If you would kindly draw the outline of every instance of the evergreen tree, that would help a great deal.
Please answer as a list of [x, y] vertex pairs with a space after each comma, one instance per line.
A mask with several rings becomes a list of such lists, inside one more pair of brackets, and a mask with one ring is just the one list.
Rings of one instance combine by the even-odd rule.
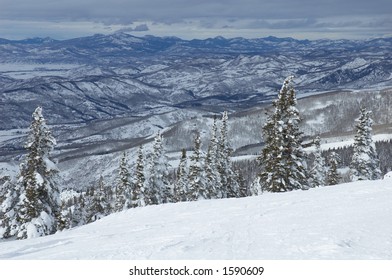
[[1, 190], [0, 213], [0, 238], [8, 238], [16, 235], [18, 231], [20, 224], [17, 218], [17, 214], [15, 211], [19, 202], [20, 194], [21, 190], [20, 189], [20, 184], [14, 181], [6, 181], [3, 185]]
[[226, 110], [223, 114], [221, 124], [219, 143], [218, 150], [218, 158], [219, 162], [218, 166], [221, 179], [221, 192], [223, 198], [230, 197], [239, 197], [239, 185], [235, 174], [232, 169], [231, 158], [230, 158], [232, 150], [229, 144], [228, 139], [228, 114]]
[[87, 209], [89, 202], [88, 204], [88, 199], [85, 193], [81, 193], [78, 197], [74, 197], [73, 202], [73, 204], [70, 209], [71, 209], [71, 220], [70, 227], [72, 228], [74, 227], [83, 225], [88, 223], [88, 216]]
[[59, 171], [55, 164], [49, 159], [50, 153], [56, 144], [56, 142], [50, 131], [42, 114], [42, 107], [37, 107], [32, 116], [33, 118], [25, 147], [28, 151], [27, 156], [20, 166], [20, 172], [16, 184], [9, 184], [6, 197], [1, 208], [6, 220], [3, 224], [7, 224], [3, 236], [8, 237], [15, 236], [19, 239], [29, 238], [51, 234], [56, 232], [60, 215], [60, 204], [59, 193], [57, 184]]
[[187, 199], [188, 188], [189, 180], [188, 182], [187, 162], [187, 158], [186, 151], [184, 148], [182, 151], [182, 155], [180, 161], [176, 174], [176, 181], [174, 185], [173, 196], [173, 201], [175, 202], [186, 201]]
[[89, 193], [90, 201], [87, 212], [88, 214], [87, 219], [87, 223], [93, 222], [109, 214], [110, 213], [110, 209], [109, 204], [106, 199], [105, 191], [105, 185], [103, 181], [103, 177], [101, 176], [99, 181], [97, 187], [92, 188]]
[[103, 176], [101, 175], [98, 182], [98, 188], [99, 200], [103, 210], [102, 214], [105, 216], [110, 214], [112, 211], [110, 202], [111, 200], [111, 196], [112, 196], [110, 188], [105, 184]]
[[276, 192], [283, 192], [298, 189], [307, 189], [308, 183], [305, 160], [305, 155], [302, 145], [302, 135], [298, 128], [301, 120], [298, 109], [296, 107], [297, 102], [294, 89], [292, 83], [293, 77], [288, 77], [284, 82], [282, 87], [278, 95], [278, 99], [273, 102], [274, 112], [268, 117], [267, 122], [263, 128], [263, 135], [265, 146], [259, 159], [263, 170], [259, 176], [259, 183], [263, 191]]
[[131, 204], [129, 198], [130, 198], [131, 186], [129, 166], [127, 158], [127, 154], [128, 153], [124, 152], [121, 158], [119, 168], [119, 176], [117, 182], [115, 197], [115, 200], [114, 211], [117, 212], [125, 210], [131, 207]]
[[152, 204], [158, 204], [171, 202], [172, 198], [172, 195], [168, 178], [169, 172], [169, 166], [168, 161], [163, 148], [163, 140], [162, 135], [158, 132], [154, 140], [153, 149], [149, 169], [148, 188], [149, 194], [149, 198]]
[[62, 201], [60, 215], [58, 223], [58, 230], [60, 231], [71, 228], [72, 218], [72, 214], [71, 209], [70, 209], [65, 201]]
[[350, 167], [350, 176], [352, 181], [363, 180], [373, 180], [380, 179], [381, 175], [380, 166], [376, 149], [375, 145], [372, 139], [372, 126], [371, 111], [367, 111], [366, 108], [361, 108], [360, 113], [360, 117], [356, 120], [357, 122], [356, 128], [357, 130], [354, 140], [354, 151], [351, 162]]
[[239, 185], [239, 197], [246, 197], [250, 195], [248, 187], [244, 177], [240, 170], [237, 170], [237, 181]]
[[221, 175], [219, 171], [220, 162], [218, 157], [219, 151], [219, 147], [217, 135], [217, 122], [215, 116], [213, 124], [211, 131], [211, 137], [205, 161], [205, 170], [207, 181], [207, 186], [208, 184], [207, 190], [210, 198], [223, 198], [222, 190]]
[[333, 152], [329, 155], [328, 162], [328, 169], [326, 179], [326, 184], [329, 185], [334, 185], [339, 184], [341, 177], [337, 170], [340, 160], [338, 153]]
[[144, 175], [145, 170], [144, 165], [145, 167], [144, 159], [143, 146], [140, 146], [138, 151], [138, 155], [136, 163], [135, 176], [135, 182], [134, 182], [131, 194], [131, 199], [132, 207], [142, 207], [149, 204], [152, 204], [151, 200], [149, 200], [146, 194], [147, 192], [145, 185], [145, 173]]
[[310, 186], [313, 187], [325, 186], [326, 173], [327, 172], [326, 168], [326, 164], [324, 159], [322, 155], [320, 143], [321, 139], [318, 135], [314, 140], [315, 149], [314, 154], [314, 159], [313, 166], [310, 172], [310, 177], [311, 175], [310, 182], [311, 180]]
[[191, 162], [189, 169], [189, 181], [188, 194], [187, 196], [189, 201], [194, 201], [198, 200], [209, 199], [209, 193], [207, 189], [207, 185], [205, 172], [203, 166], [204, 157], [201, 148], [201, 141], [200, 136], [201, 135], [197, 134], [194, 141], [194, 146], [193, 153], [190, 158]]
[[262, 194], [263, 192], [263, 188], [260, 182], [260, 176], [261, 175], [257, 176], [251, 184], [250, 183], [249, 194], [251, 196], [258, 196]]

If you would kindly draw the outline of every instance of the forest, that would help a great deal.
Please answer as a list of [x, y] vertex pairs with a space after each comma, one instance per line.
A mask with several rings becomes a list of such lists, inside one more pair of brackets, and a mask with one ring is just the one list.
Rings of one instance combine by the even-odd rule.
[[[387, 163], [390, 156], [390, 141], [375, 143], [372, 138], [373, 113], [362, 106], [358, 108], [355, 126], [354, 146], [332, 149], [324, 152], [321, 148], [321, 133], [325, 134], [329, 131], [321, 131], [312, 139], [304, 139], [304, 134], [301, 130], [301, 124], [304, 120], [297, 107], [297, 99], [292, 77], [288, 77], [284, 82], [268, 113], [264, 123], [260, 124], [262, 148], [258, 155], [242, 161], [233, 161], [232, 157], [234, 152], [229, 135], [229, 112], [224, 112], [219, 118], [214, 116], [210, 131], [207, 148], [202, 148], [200, 133], [196, 130], [192, 145], [192, 151], [188, 151], [183, 147], [178, 167], [171, 167], [168, 162], [167, 152], [163, 135], [159, 131], [155, 136], [151, 150], [146, 150], [143, 145], [139, 146], [134, 166], [130, 166], [130, 160], [127, 151], [123, 152], [117, 167], [117, 177], [114, 182], [105, 180], [104, 176], [97, 174], [97, 183], [82, 191], [70, 189], [60, 185], [61, 173], [51, 158], [51, 154], [57, 143], [43, 116], [43, 110], [40, 106], [34, 111], [28, 137], [25, 146], [27, 153], [22, 159], [18, 176], [7, 180], [0, 189], [0, 238], [9, 239], [26, 239], [45, 235], [93, 222], [112, 213], [132, 208], [152, 205], [209, 199], [219, 199], [261, 195], [265, 192], [285, 192], [295, 190], [303, 190], [351, 181], [380, 179], [389, 169]], [[337, 121], [338, 112], [330, 112], [331, 121]]]

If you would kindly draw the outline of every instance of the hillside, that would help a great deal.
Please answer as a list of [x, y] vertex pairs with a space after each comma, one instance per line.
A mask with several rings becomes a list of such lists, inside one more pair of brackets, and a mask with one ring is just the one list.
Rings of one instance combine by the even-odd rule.
[[166, 259], [353, 259], [392, 259], [392, 179], [376, 181], [364, 181], [302, 191], [295, 191], [279, 194], [267, 193], [257, 197], [190, 202], [137, 208], [110, 215], [92, 224], [44, 237], [19, 241], [8, 241], [0, 242], [0, 259]]
[[302, 94], [322, 91], [387, 87], [392, 85], [391, 68], [391, 56], [392, 42], [390, 38], [357, 41], [343, 40], [322, 40], [310, 41], [287, 38], [231, 39], [218, 38], [202, 40], [181, 40], [177, 38], [137, 37], [119, 33], [110, 35], [99, 35], [62, 41], [43, 39], [16, 41], [0, 40], [0, 100], [0, 109], [3, 113], [0, 122], [0, 130], [25, 127], [29, 123], [31, 112], [39, 105], [43, 106], [51, 124], [88, 124], [94, 121], [109, 120], [113, 118], [143, 116], [185, 108], [211, 112], [244, 109], [271, 100], [271, 96], [279, 89], [283, 79], [290, 75], [296, 75], [296, 86]]

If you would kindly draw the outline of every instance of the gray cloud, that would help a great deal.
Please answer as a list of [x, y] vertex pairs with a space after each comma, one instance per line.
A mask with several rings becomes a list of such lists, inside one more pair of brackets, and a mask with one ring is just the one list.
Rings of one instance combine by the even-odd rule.
[[174, 20], [181, 20], [189, 18], [226, 18], [231, 17], [241, 19], [247, 18], [260, 19], [282, 19], [305, 18], [351, 15], [368, 15], [389, 14], [392, 7], [390, 0], [376, 0], [370, 1], [366, 0], [267, 0], [263, 1], [255, 0], [208, 0], [118, 0], [66, 0], [59, 0], [1, 0], [0, 18], [4, 19], [53, 20], [89, 20], [128, 24], [132, 21], [145, 20], [153, 21]]
[[134, 27], [128, 27], [119, 29], [117, 32], [144, 32], [149, 31], [149, 28], [147, 24], [141, 24]]
[[[194, 23], [196, 27], [208, 29], [251, 29], [264, 28], [273, 30], [294, 29], [321, 29], [351, 27], [371, 29], [375, 31], [385, 30], [391, 26], [391, 22], [387, 20], [392, 9], [392, 2], [388, 0], [265, 0], [145, 0], [37, 0], [0, 0], [1, 4], [0, 15], [0, 20], [16, 21], [59, 22], [91, 22], [108, 26], [119, 25], [118, 29], [127, 29], [131, 32], [138, 31], [153, 32], [154, 28], [150, 23], [156, 26], [163, 24], [169, 25]], [[135, 27], [129, 27], [135, 23], [139, 25]], [[334, 21], [337, 17], [338, 21]]]

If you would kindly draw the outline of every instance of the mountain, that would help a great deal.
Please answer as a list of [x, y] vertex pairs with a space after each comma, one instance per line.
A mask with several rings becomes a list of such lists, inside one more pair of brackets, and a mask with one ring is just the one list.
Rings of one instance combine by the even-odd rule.
[[[301, 114], [305, 119], [301, 128], [307, 141], [320, 132], [327, 142], [345, 141], [352, 138], [353, 128], [359, 107], [364, 104], [374, 112], [375, 128], [378, 134], [390, 134], [390, 88], [392, 84], [392, 38], [385, 38], [358, 41], [342, 40], [320, 40], [314, 41], [272, 37], [253, 39], [216, 37], [204, 40], [184, 40], [173, 37], [135, 37], [122, 32], [110, 35], [98, 35], [61, 41], [37, 38], [18, 41], [0, 40], [0, 178], [15, 173], [22, 154], [26, 131], [31, 121], [31, 114], [38, 105], [42, 105], [44, 115], [58, 142], [54, 156], [59, 163], [67, 187], [82, 189], [96, 181], [99, 174], [104, 174], [112, 183], [115, 179], [120, 152], [129, 149], [131, 159], [140, 143], [149, 146], [152, 135], [162, 129], [166, 146], [175, 169], [181, 148], [191, 150], [194, 136], [197, 131], [201, 132], [203, 147], [207, 146], [213, 115], [226, 110], [230, 111], [229, 135], [235, 156], [252, 155], [260, 153], [262, 142], [261, 130], [270, 101], [274, 99], [284, 79], [294, 73]], [[382, 162], [384, 172], [392, 169], [388, 152]], [[74, 182], [79, 177], [85, 178], [82, 182]]]
[[271, 37], [254, 39], [216, 37], [204, 40], [183, 40], [173, 37], [136, 37], [123, 33], [116, 33], [111, 35], [97, 35], [61, 41], [37, 38], [18, 41], [0, 40], [0, 109], [3, 113], [0, 122], [0, 130], [25, 127], [28, 123], [31, 113], [37, 105], [42, 105], [47, 113], [51, 124], [86, 123], [90, 121], [118, 117], [128, 117], [140, 114], [146, 114], [159, 108], [170, 110], [177, 108], [191, 108], [206, 111], [239, 110], [269, 101], [274, 93], [279, 89], [283, 79], [293, 73], [296, 77], [297, 88], [303, 93], [341, 89], [355, 89], [392, 86], [392, 38], [385, 38], [360, 41], [338, 40], [319, 40], [313, 41]]
[[14, 241], [0, 242], [0, 259], [53, 259], [88, 259], [157, 260], [180, 259], [186, 260], [195, 259], [296, 259], [300, 260], [321, 259], [328, 260], [357, 259], [392, 259], [392, 245], [391, 240], [392, 226], [390, 222], [392, 191], [392, 183], [391, 178], [377, 181], [364, 181], [302, 191], [275, 194], [267, 193], [257, 197], [200, 201], [142, 207], [113, 214], [93, 223], [45, 237]]

